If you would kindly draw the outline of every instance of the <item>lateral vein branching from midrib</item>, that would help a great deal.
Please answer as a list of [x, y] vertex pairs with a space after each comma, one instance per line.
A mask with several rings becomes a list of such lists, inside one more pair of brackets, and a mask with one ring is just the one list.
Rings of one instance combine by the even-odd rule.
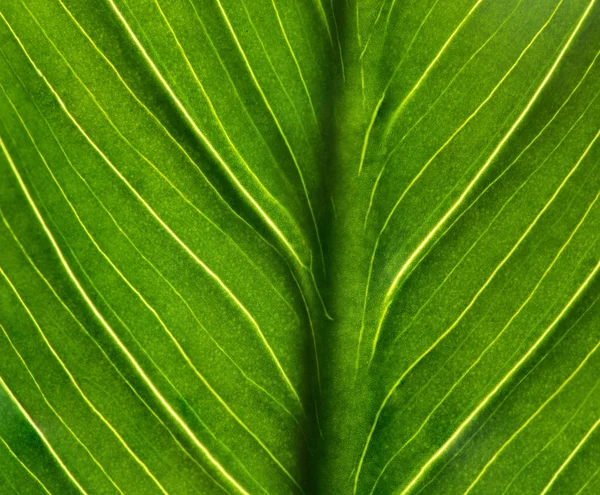
[[[44, 115], [40, 111], [40, 114], [58, 145], [70, 166], [85, 185], [87, 189], [94, 197], [109, 216], [119, 231], [127, 240], [135, 250], [154, 271], [158, 274], [161, 279], [165, 281], [190, 312], [200, 327], [209, 337], [217, 347], [238, 369], [247, 380], [266, 394], [280, 407], [297, 422], [297, 418], [282, 404], [251, 378], [247, 374], [219, 344], [215, 339], [213, 335], [208, 332], [188, 303], [183, 297], [150, 260], [145, 256], [131, 239], [124, 231], [117, 221], [101, 200], [97, 196], [86, 180], [81, 175], [75, 167], [62, 146]], [[33, 138], [30, 133], [14, 105], [0, 83], [0, 87], [19, 118], [33, 143]], [[277, 290], [273, 287], [275, 291], [284, 303], [288, 304]], [[234, 243], [241, 253], [247, 257], [247, 254]], [[50, 172], [55, 182], [58, 181], [50, 170]], [[37, 104], [34, 100], [34, 104], [38, 110]], [[57, 183], [62, 192], [62, 187]], [[0, 53], [3, 53], [0, 48]], [[27, 91], [24, 85], [23, 88]], [[253, 262], [248, 258], [251, 263]]]
[[153, 72], [161, 83], [200, 139], [207, 147], [239, 189], [266, 222], [289, 250], [300, 265], [304, 267], [304, 263], [295, 249], [288, 239], [270, 217], [256, 201], [239, 180], [232, 170], [198, 126], [185, 107], [154, 63], [144, 47], [113, 0], [108, 0], [113, 10], [131, 38], [136, 45]]
[[80, 225], [97, 250], [112, 268], [152, 314], [174, 344], [184, 360], [211, 393], [226, 410], [258, 443], [295, 484], [297, 483], [281, 463], [259, 437], [245, 423], [231, 408], [229, 404], [223, 399], [197, 368], [170, 329], [166, 324], [157, 311], [128, 279], [99, 245], [85, 224], [81, 219], [73, 204], [68, 197], [51, 170], [48, 164], [23, 121], [21, 120], [27, 132], [43, 162]]
[[[332, 190], [313, 190], [312, 159], [316, 158], [310, 152], [303, 156], [299, 145], [305, 137], [308, 145], [312, 144], [294, 103], [299, 102], [306, 121], [310, 122], [309, 107], [317, 129], [327, 121], [318, 113], [313, 102], [318, 102], [319, 112], [330, 103], [319, 98], [318, 88], [312, 84], [315, 79], [309, 55], [301, 50], [307, 48], [295, 42], [307, 34], [303, 27], [293, 23], [294, 14], [274, 2], [282, 0], [269, 0], [263, 6], [270, 17], [264, 25], [273, 31], [273, 39], [260, 35], [263, 21], [257, 15], [255, 25], [245, 4], [230, 4], [230, 0], [211, 0], [213, 9], [205, 19], [204, 13], [196, 10], [196, 0], [188, 0], [210, 42], [209, 54], [215, 65], [217, 60], [225, 72], [220, 74], [223, 82], [226, 75], [237, 97], [233, 111], [244, 111], [254, 127], [248, 121], [248, 136], [256, 140], [254, 129], [263, 140], [254, 145], [264, 153], [267, 161], [266, 146], [275, 162], [268, 165], [277, 165], [274, 152], [281, 152], [285, 164], [290, 157], [300, 179], [291, 181], [285, 176], [289, 184], [301, 183], [305, 198], [294, 196], [294, 207], [300, 206], [304, 216], [301, 220], [294, 217], [295, 209], [287, 210], [288, 204], [277, 191], [270, 192], [271, 183], [259, 168], [260, 162], [255, 162], [252, 150], [232, 131], [235, 127], [226, 113], [221, 113], [222, 103], [218, 98], [218, 89], [214, 93], [209, 74], [197, 63], [202, 63], [202, 55], [199, 58], [176, 11], [165, 2], [151, 0], [148, 12], [158, 27], [156, 33], [142, 26], [137, 18], [138, 11], [129, 8], [127, 0], [106, 0], [110, 8], [107, 15], [126, 36], [126, 43], [133, 49], [143, 72], [152, 76], [152, 88], [172, 102], [184, 117], [183, 125], [189, 126], [199, 139], [193, 141], [206, 149], [225, 171], [224, 180], [231, 182], [238, 201], [249, 202], [259, 226], [243, 221], [266, 242], [259, 230], [265, 230], [271, 240], [274, 233], [279, 248], [269, 244], [285, 263], [285, 277], [288, 278], [294, 297], [288, 300], [275, 287], [283, 277], [270, 285], [289, 308], [295, 307], [294, 315], [306, 326], [303, 344], [308, 350], [312, 343], [316, 366], [311, 362], [310, 373], [315, 374], [305, 383], [295, 373], [289, 375], [289, 364], [294, 362], [278, 345], [271, 347], [269, 332], [279, 330], [267, 325], [268, 320], [260, 310], [253, 316], [254, 308], [259, 308], [249, 297], [249, 292], [237, 285], [236, 275], [224, 270], [221, 274], [217, 263], [213, 272], [210, 266], [214, 259], [209, 251], [196, 252], [192, 236], [176, 222], [169, 224], [171, 217], [154, 196], [144, 197], [146, 189], [138, 189], [138, 183], [121, 167], [120, 157], [105, 145], [94, 127], [86, 128], [93, 116], [84, 118], [72, 97], [65, 92], [69, 86], [56, 81], [56, 87], [48, 81], [54, 80], [54, 72], [48, 72], [46, 77], [36, 65], [4, 15], [0, 14], [30, 62], [70, 122], [83, 137], [85, 150], [88, 143], [98, 156], [89, 150], [102, 166], [106, 165], [118, 178], [120, 188], [123, 183], [146, 217], [147, 213], [154, 228], [156, 220], [162, 234], [168, 233], [168, 242], [174, 241], [201, 268], [201, 273], [222, 289], [224, 298], [239, 312], [245, 324], [250, 323], [264, 347], [261, 352], [268, 351], [268, 366], [276, 365], [278, 385], [288, 391], [304, 413], [305, 401], [307, 406], [314, 402], [315, 408], [308, 406], [312, 417], [299, 420], [282, 403], [278, 403], [303, 428], [301, 421], [308, 419], [317, 423], [306, 423], [312, 430], [307, 435], [307, 452], [312, 455], [312, 442], [326, 449], [339, 432], [341, 439], [349, 431], [358, 444], [349, 448], [343, 462], [333, 461], [334, 466], [345, 466], [332, 479], [339, 475], [338, 480], [349, 493], [384, 491], [383, 480], [388, 488], [398, 490], [400, 495], [410, 495], [429, 486], [446, 465], [440, 467], [441, 461], [446, 462], [449, 450], [457, 450], [459, 441], [471, 442], [473, 428], [487, 423], [489, 409], [504, 399], [508, 383], [529, 373], [529, 364], [537, 365], [532, 358], [554, 335], [556, 327], [566, 320], [592, 284], [600, 270], [600, 261], [590, 269], [591, 246], [586, 250], [579, 241], [592, 225], [591, 212], [595, 212], [600, 193], [589, 203], [589, 187], [584, 188], [583, 165], [600, 135], [600, 130], [591, 140], [587, 127], [580, 126], [580, 123], [591, 115], [590, 110], [599, 93], [582, 96], [592, 100], [573, 102], [573, 115], [567, 115], [563, 110], [578, 91], [595, 66], [599, 51], [573, 88], [571, 78], [563, 101], [552, 101], [548, 108], [554, 112], [550, 117], [533, 110], [579, 33], [596, 0], [582, 0], [582, 5], [569, 9], [566, 7], [567, 1], [555, 0], [527, 18], [527, 28], [467, 103], [467, 118], [456, 113], [459, 125], [453, 125], [449, 119], [422, 142], [400, 147], [410, 134], [411, 139], [417, 137], [413, 129], [421, 130], [420, 124], [429, 122], [434, 110], [440, 109], [453, 93], [449, 89], [457, 80], [472, 76], [475, 64], [469, 65], [492, 41], [500, 43], [501, 35], [495, 38], [526, 0], [515, 0], [505, 8], [493, 9], [493, 3], [480, 0], [463, 1], [450, 17], [453, 20], [434, 32], [431, 45], [412, 49], [430, 31], [430, 19], [443, 18], [444, 12], [437, 8], [441, 2], [432, 0], [418, 10], [419, 18], [413, 20], [416, 32], [407, 33], [406, 42], [410, 43], [405, 51], [395, 49], [386, 74], [365, 71], [378, 62], [377, 57], [386, 58], [386, 48], [374, 37], [381, 32], [384, 42], [397, 39], [388, 31], [392, 18], [402, 20], [398, 0], [376, 2], [364, 9], [367, 4], [359, 3], [361, 0], [339, 0], [337, 7], [330, 1], [331, 13], [326, 0], [310, 2], [327, 50], [330, 43], [334, 55], [337, 39], [342, 72], [336, 75], [339, 85], [331, 88], [347, 92], [335, 103], [336, 112], [331, 116], [333, 151], [325, 154], [332, 162], [325, 165], [350, 167], [351, 162], [355, 181], [352, 184], [334, 184], [345, 172], [339, 176], [332, 172], [332, 179], [323, 183]], [[100, 292], [92, 280], [96, 274], [89, 270], [61, 232], [61, 227], [51, 217], [44, 200], [33, 185], [26, 185], [30, 167], [23, 166], [23, 179], [2, 141], [2, 148], [20, 186], [47, 236], [62, 266], [89, 309], [116, 343], [155, 397], [186, 434], [186, 441], [191, 439], [192, 451], [197, 447], [209, 461], [206, 473], [212, 472], [219, 481], [227, 482], [227, 490], [249, 493], [246, 483], [267, 493], [269, 491], [245, 468], [232, 449], [226, 455], [233, 464], [223, 463], [205, 447], [190, 427], [191, 424], [173, 408], [164, 394], [168, 391], [181, 400], [204, 426], [200, 414], [186, 402], [185, 398], [149, 354], [143, 355], [136, 346], [143, 345], [134, 337], [134, 325], [131, 328], [126, 325], [129, 320], [118, 306], [111, 306], [112, 299]], [[248, 416], [249, 424], [243, 424], [242, 417], [246, 417], [243, 413], [239, 418], [234, 410], [238, 404], [232, 401], [232, 407], [208, 383], [185, 350], [183, 343], [177, 341], [179, 327], [162, 305], [152, 300], [152, 290], [145, 294], [147, 287], [128, 269], [118, 251], [109, 248], [87, 220], [89, 218], [83, 209], [78, 213], [79, 206], [74, 203], [76, 196], [63, 187], [50, 169], [50, 153], [45, 159], [4, 87], [1, 88], [16, 113], [79, 225], [87, 235], [84, 241], [92, 243], [107, 274], [114, 273], [117, 282], [130, 297], [134, 296], [135, 307], [142, 310], [153, 329], [159, 330], [171, 340], [166, 344], [176, 346], [170, 350], [186, 369], [187, 378], [194, 378], [189, 372], [191, 369], [233, 419], [252, 436], [302, 493], [307, 486], [301, 474], [296, 480], [296, 465], [291, 457], [284, 454], [281, 463], [250, 429], [252, 415]], [[498, 370], [490, 373], [491, 379], [477, 384], [478, 388], [471, 401], [454, 416], [448, 416], [449, 424], [443, 434], [411, 463], [405, 473], [391, 473], [403, 457], [401, 454], [420, 446], [430, 426], [472, 375], [473, 377], [495, 354], [506, 338], [511, 337], [518, 324], [522, 325], [554, 276], [565, 267], [567, 262], [574, 265], [572, 277], [560, 283], [560, 296], [552, 300], [551, 307], [540, 318], [537, 318], [534, 329], [528, 330], [511, 344], [516, 346], [509, 358]], [[236, 250], [271, 283], [265, 269], [259, 270], [266, 258], [253, 263], [252, 254], [258, 251], [245, 251], [242, 244], [236, 243], [241, 237], [229, 235], [212, 211], [204, 213], [184, 191], [190, 191], [173, 177], [169, 168], [163, 171], [152, 161], [156, 157], [135, 135], [117, 127], [121, 125], [112, 106], [106, 105], [106, 110], [99, 104], [106, 101], [99, 89], [95, 97], [90, 88], [98, 89], [92, 82], [89, 89], [82, 81], [87, 80], [85, 72], [81, 72], [81, 79], [29, 9], [22, 3], [90, 98], [121, 140], [129, 147], [124, 156], [138, 158], [141, 169], [157, 175], [171, 189], [165, 188], [170, 196], [174, 192], [175, 206], [186, 206], [179, 211], [188, 211], [188, 205], [232, 243], [231, 249]], [[123, 236], [119, 240], [141, 264], [144, 263], [144, 270], [169, 286], [169, 297], [179, 308], [179, 300], [190, 311], [186, 321], [198, 323], [198, 328], [203, 329], [216, 347], [240, 372], [247, 381], [243, 386], [249, 388], [252, 383], [277, 402], [274, 396], [252, 379], [201, 323], [202, 319], [185, 297], [190, 293], [178, 289], [167, 277], [173, 272], [159, 269], [163, 265], [153, 264], [154, 257], [133, 241], [139, 239], [129, 231], [131, 238], [124, 229], [129, 229], [129, 223], [121, 225], [74, 166], [53, 130], [50, 130], [70, 165], [112, 221], [109, 228], [116, 233], [115, 227]], [[395, 443], [388, 444], [383, 457], [376, 460], [373, 451], [382, 434], [389, 431], [388, 416], [398, 414], [396, 407], [399, 396], [393, 394], [404, 385], [411, 398], [402, 407], [402, 411], [411, 409], [416, 404], [418, 394], [422, 394], [447, 363], [457, 372], [452, 382], [443, 384], [442, 392], [429, 398], [416, 422], [410, 423]], [[506, 314], [502, 312], [499, 329], [489, 332], [484, 327], [492, 318], [488, 317], [491, 308], [482, 307], [490, 297], [497, 308], [497, 291], [512, 284], [514, 276], [521, 268], [515, 269], [516, 257], [524, 256], [523, 264], [533, 261], [531, 253], [524, 253], [524, 250], [538, 251], [539, 245], [531, 239], [542, 230], [554, 233], [559, 228], [560, 234], [551, 238], [557, 243], [543, 252], [543, 263], [528, 271], [527, 285], [519, 286], [518, 298], [512, 298]], [[57, 0], [94, 48], [137, 102], [201, 174], [209, 186], [237, 218], [244, 219], [236, 211], [236, 201], [226, 201], [202, 171], [194, 159], [186, 152], [183, 141], [179, 143], [159, 119], [160, 111], [155, 115], [130, 88], [113, 63], [122, 68], [120, 58], [108, 59], [60, 0]], [[452, 182], [443, 184], [438, 190], [438, 184], [430, 185], [431, 175], [442, 157], [453, 153], [462, 138], [475, 124], [490, 114], [490, 129], [482, 129], [483, 138], [477, 142], [477, 149], [460, 156], [464, 163], [453, 163], [448, 177]], [[512, 442], [567, 385], [579, 370], [583, 368], [591, 353], [580, 363], [575, 372], [516, 430], [513, 428], [506, 436], [509, 440], [486, 458], [471, 478], [465, 481], [466, 495], [476, 488], [481, 489], [479, 483]], [[453, 257], [442, 262], [444, 273], [434, 272], [434, 277], [429, 278], [437, 259], [435, 255], [444, 253], [438, 250], [432, 256], [428, 256], [437, 247], [454, 248], [455, 245], [440, 244], [442, 238], [454, 242], [447, 235], [467, 213], [477, 214], [477, 208], [488, 208], [481, 199], [492, 199], [489, 205], [494, 211], [486, 210], [475, 224], [464, 226], [464, 222], [458, 226], [470, 230], [458, 250], [451, 253]], [[460, 283], [460, 277], [466, 277], [471, 262], [489, 262], [479, 269], [473, 285], [454, 299], [458, 305], [443, 316], [443, 308], [432, 307], [452, 286], [449, 282]], [[495, 249], [486, 251], [484, 241], [491, 241], [494, 234], [509, 221], [509, 215], [518, 207], [517, 201], [533, 190], [535, 193], [527, 204], [526, 216], [507, 227], [506, 238]], [[600, 426], [600, 420], [576, 439], [578, 442], [547, 483], [542, 493], [556, 488], [554, 484]], [[407, 203], [427, 188], [423, 199], [435, 203], [428, 212], [423, 204], [422, 218], [408, 219], [404, 227], [392, 232], [400, 222], [395, 215], [402, 211], [404, 215]], [[446, 66], [446, 58], [450, 59], [460, 47], [466, 50], [458, 58], [442, 91], [430, 95], [424, 95], [435, 86], [431, 80]], [[422, 386], [426, 380], [411, 389], [415, 382], [411, 379], [420, 377], [422, 361], [438, 356], [438, 351], [443, 351], [443, 366], [433, 368], [434, 376]], [[569, 154], [563, 171], [563, 167], [554, 171], [543, 184], [548, 185], [538, 190], [533, 180], [540, 178], [540, 172], [549, 169], [558, 154], [572, 150], [575, 157]], [[483, 339], [473, 359], [458, 365], [453, 360], [459, 351], [472, 338]], [[427, 58], [418, 60], [418, 74], [405, 81], [395, 76], [416, 51]], [[402, 314], [402, 302], [398, 298], [415, 285], [425, 297], [415, 303], [410, 314]], [[385, 351], [399, 351], [396, 345], [411, 330], [406, 341], [411, 347], [402, 369], [396, 369], [390, 361], [396, 355]], [[151, 34], [162, 33], [176, 59], [167, 61], [155, 46]], [[364, 415], [360, 404], [361, 411], [341, 411], [335, 401], [348, 405], [348, 397], [353, 396], [357, 402], [364, 399]], [[443, 326], [421, 337], [413, 337], [416, 325], [423, 323], [436, 325], [441, 321]], [[389, 108], [387, 99], [392, 83], [397, 83], [402, 93], [395, 108]], [[173, 389], [168, 386], [161, 393], [148, 372], [159, 373]], [[402, 136], [396, 143], [391, 142], [391, 134], [403, 126], [399, 118], [410, 117]], [[147, 356], [152, 364], [145, 371], [126, 345], [131, 338], [135, 356], [139, 353], [144, 363]], [[386, 184], [387, 179], [401, 177], [409, 186], [392, 193], [394, 185], [403, 186], [399, 180], [398, 184]], [[120, 341], [117, 332], [110, 327], [114, 314], [116, 328], [122, 328], [132, 336]], [[418, 95], [434, 102], [420, 110], [412, 100]], [[525, 71], [519, 94], [512, 99], [509, 91]], [[553, 128], [556, 133], [547, 132], [557, 116], [565, 116], [565, 126]], [[199, 114], [191, 106], [193, 94], [201, 98], [203, 110]], [[214, 21], [223, 36], [212, 43], [213, 26], [203, 22]], [[481, 40], [473, 35], [480, 20], [487, 23]], [[278, 74], [277, 63], [286, 62], [288, 88], [285, 85], [285, 77]], [[541, 136], [559, 141], [531, 149]], [[335, 10], [346, 9], [344, 23], [338, 28]], [[447, 354], [441, 347], [462, 341], [447, 360]], [[518, 141], [525, 120], [539, 119], [523, 132], [523, 144]], [[488, 178], [498, 160], [507, 157], [498, 174]], [[373, 390], [371, 380], [382, 378], [386, 388]], [[272, 51], [269, 43], [278, 38], [282, 43], [278, 52]], [[330, 482], [327, 472], [317, 480], [319, 488]], [[313, 261], [322, 265], [323, 273], [317, 276], [313, 270]], [[252, 105], [245, 106], [243, 92], [253, 95]], [[258, 126], [261, 122], [273, 135], [264, 137]], [[421, 168], [413, 172], [415, 163], [405, 163], [414, 158], [421, 161]], [[244, 81], [234, 81], [235, 71], [228, 70], [237, 67]], [[189, 96], [178, 85], [180, 76], [190, 91]], [[407, 166], [406, 171], [390, 171], [390, 165]], [[327, 307], [334, 307], [337, 321], [331, 321]], [[232, 52], [231, 59], [217, 42], [221, 41]], [[323, 195], [331, 205], [320, 205], [320, 192], [328, 193]], [[523, 160], [530, 155], [535, 163], [525, 167]], [[338, 256], [337, 251], [357, 251], [348, 256]], [[398, 149], [407, 150], [409, 156], [400, 158]], [[295, 112], [288, 121], [283, 109]], [[396, 334], [392, 324], [399, 322], [400, 331]], [[572, 130], [577, 129], [578, 134], [566, 141]], [[236, 177], [236, 165], [239, 162], [241, 176]], [[340, 349], [326, 344], [340, 342]], [[501, 109], [492, 123], [496, 106]], [[502, 37], [511, 35], [508, 29], [502, 31]], [[388, 483], [388, 478], [398, 483], [394, 487]], [[205, 116], [211, 128], [204, 128]], [[432, 311], [430, 321], [423, 314]], [[296, 98], [296, 102], [290, 97], [289, 87]], [[565, 209], [563, 199], [570, 193]], [[487, 192], [502, 194], [499, 199]], [[170, 71], [176, 65], [182, 72]], [[325, 135], [318, 136], [326, 146]], [[419, 284], [433, 282], [428, 288]], [[265, 206], [274, 206], [271, 214]], [[346, 73], [342, 55], [346, 56]], [[16, 148], [18, 140], [10, 138]], [[109, 226], [108, 219], [97, 209]], [[60, 237], [66, 246], [58, 245]], [[255, 124], [253, 117], [261, 113]], [[272, 150], [268, 143], [277, 143]], [[350, 307], [342, 306], [341, 302], [349, 303]], [[410, 115], [414, 109], [414, 124]], [[231, 156], [233, 164], [225, 162]], [[459, 335], [455, 330], [466, 329]], [[356, 225], [363, 227], [353, 232]], [[572, 188], [577, 190], [575, 194], [570, 194]], [[563, 206], [563, 211], [557, 212], [559, 206]], [[293, 223], [293, 232], [287, 231]], [[14, 152], [15, 161], [20, 153]], [[415, 301], [408, 296], [410, 305]], [[538, 133], [536, 127], [544, 125]], [[340, 422], [333, 425], [332, 418]], [[290, 472], [283, 466], [289, 464]], [[309, 211], [313, 225], [307, 216]], [[285, 218], [280, 226], [276, 223]], [[178, 202], [180, 197], [186, 205]], [[179, 385], [184, 382], [173, 380]], [[320, 59], [313, 56], [313, 62]], [[417, 268], [421, 270], [413, 276]], [[242, 478], [236, 479], [238, 472]]]
[[[421, 168], [398, 198], [378, 233], [372, 250], [363, 301], [363, 319], [359, 333], [359, 343], [357, 347], [357, 367], [360, 360], [361, 346], [364, 329], [366, 313], [375, 258], [378, 251], [381, 239], [397, 209], [406, 196], [423, 175], [427, 169], [440, 154], [493, 97], [539, 36], [546, 28], [556, 13], [563, 0], [560, 1], [550, 16], [530, 41], [511, 66], [487, 96], [467, 118], [435, 152]], [[521, 114], [493, 152], [453, 205], [411, 254], [396, 274], [386, 293], [381, 305], [380, 315], [373, 339], [369, 362], [373, 361], [382, 325], [392, 300], [392, 296], [403, 276], [421, 252], [464, 200], [469, 192], [475, 185], [499, 152], [502, 147], [528, 111], [549, 78], [547, 76], [539, 87]], [[438, 55], [444, 53], [442, 48]], [[553, 73], [554, 65], [549, 74]], [[413, 89], [417, 90], [417, 84]], [[451, 37], [447, 42], [451, 41]]]

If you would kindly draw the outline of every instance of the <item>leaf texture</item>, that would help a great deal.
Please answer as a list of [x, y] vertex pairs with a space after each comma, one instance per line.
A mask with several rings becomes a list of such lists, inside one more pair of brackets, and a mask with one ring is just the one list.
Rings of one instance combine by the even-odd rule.
[[600, 490], [600, 167], [600, 6], [596, 0], [303, 0], [0, 0], [0, 492], [24, 494], [434, 494], [594, 494]]

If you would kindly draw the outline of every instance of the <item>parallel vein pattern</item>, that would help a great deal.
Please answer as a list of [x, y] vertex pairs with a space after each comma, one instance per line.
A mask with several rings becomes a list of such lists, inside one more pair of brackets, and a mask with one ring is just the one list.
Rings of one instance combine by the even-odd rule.
[[192, 494], [463, 495], [594, 494], [600, 492], [600, 117], [600, 7], [597, 0], [312, 0], [304, 2], [273, 0], [0, 0], [0, 494]]

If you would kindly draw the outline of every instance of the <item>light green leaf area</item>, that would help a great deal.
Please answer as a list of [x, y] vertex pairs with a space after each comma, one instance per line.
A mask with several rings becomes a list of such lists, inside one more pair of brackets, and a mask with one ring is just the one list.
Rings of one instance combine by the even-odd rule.
[[467, 495], [600, 494], [600, 1], [589, 0], [0, 0], [0, 494], [76, 494]]

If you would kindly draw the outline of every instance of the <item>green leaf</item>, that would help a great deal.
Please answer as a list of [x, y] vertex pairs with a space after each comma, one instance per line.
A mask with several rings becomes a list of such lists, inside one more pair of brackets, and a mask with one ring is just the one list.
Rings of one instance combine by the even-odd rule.
[[600, 7], [596, 0], [101, 0], [0, 0], [0, 493], [39, 494], [433, 494], [595, 494], [600, 488]]

